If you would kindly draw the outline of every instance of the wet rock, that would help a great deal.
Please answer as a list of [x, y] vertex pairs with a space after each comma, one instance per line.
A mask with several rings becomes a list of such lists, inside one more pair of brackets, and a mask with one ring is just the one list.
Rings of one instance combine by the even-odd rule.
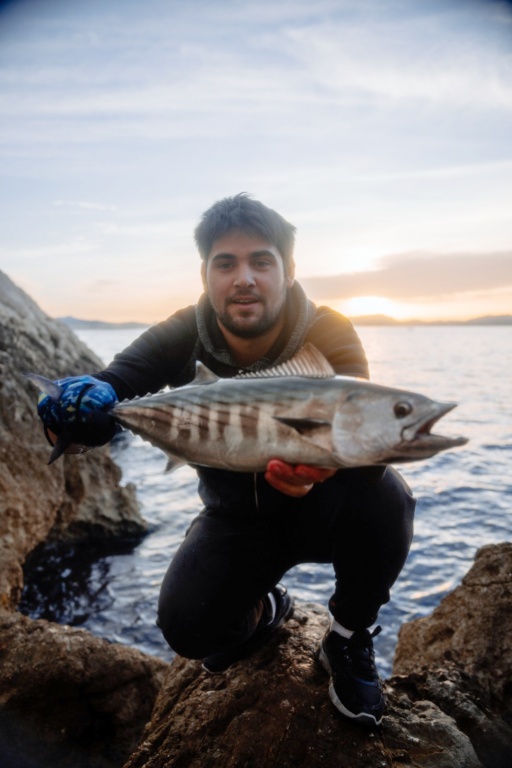
[[135, 748], [168, 666], [137, 651], [100, 640], [86, 632], [41, 621], [32, 621], [14, 612], [22, 589], [22, 566], [28, 554], [49, 539], [75, 541], [110, 540], [116, 548], [119, 542], [139, 538], [145, 531], [132, 486], [120, 486], [121, 472], [111, 460], [108, 449], [97, 449], [81, 457], [66, 456], [48, 468], [49, 448], [36, 412], [37, 391], [23, 373], [36, 372], [51, 379], [100, 369], [103, 365], [67, 327], [47, 317], [33, 301], [0, 272], [0, 765], [5, 768], [118, 768]]
[[453, 719], [459, 731], [467, 735], [482, 765], [488, 768], [509, 768], [512, 763], [512, 723], [510, 717], [510, 711], [506, 712], [498, 701], [485, 693], [475, 679], [453, 664], [442, 667], [434, 665], [427, 666], [424, 670], [401, 677], [393, 677], [390, 682], [395, 691], [404, 693], [412, 702], [422, 703], [427, 702], [435, 704], [445, 715]]
[[0, 764], [5, 768], [113, 768], [120, 767], [136, 746], [144, 726], [150, 716], [156, 696], [170, 665], [132, 649], [96, 638], [88, 632], [39, 620], [33, 621], [19, 614], [0, 611]]
[[152, 718], [140, 746], [126, 764], [125, 768], [211, 768], [219, 766], [226, 768], [324, 768], [329, 765], [344, 768], [372, 768], [396, 766], [410, 766], [434, 768], [478, 768], [481, 764], [467, 736], [459, 730], [453, 719], [431, 701], [412, 701], [407, 695], [387, 686], [388, 708], [382, 729], [368, 731], [342, 718], [327, 697], [328, 677], [315, 659], [315, 651], [329, 621], [326, 610], [312, 604], [303, 604], [296, 608], [295, 616], [276, 635], [275, 639], [253, 657], [235, 665], [222, 675], [211, 675], [202, 670], [199, 662], [176, 659], [171, 666], [171, 672], [158, 698]]
[[508, 768], [512, 763], [512, 543], [484, 546], [477, 553], [474, 564], [459, 586], [443, 600], [430, 616], [402, 625], [393, 670], [400, 678], [393, 678], [394, 684], [414, 700], [426, 698], [435, 703], [454, 718], [461, 730], [469, 736], [483, 765], [493, 768]]
[[430, 617], [405, 624], [400, 633], [393, 678], [386, 683], [387, 708], [381, 729], [369, 733], [339, 716], [327, 697], [327, 677], [315, 660], [315, 651], [329, 618], [319, 606], [303, 605], [267, 647], [250, 659], [231, 668], [225, 675], [210, 676], [195, 662], [177, 659], [157, 702], [140, 747], [128, 761], [125, 768], [208, 768], [215, 765], [227, 768], [273, 767], [290, 768], [337, 766], [347, 768], [415, 766], [421, 768], [508, 768], [512, 763], [511, 653], [512, 621], [512, 545], [507, 543], [480, 549], [473, 566], [459, 587], [445, 599]]
[[28, 553], [49, 537], [59, 538], [68, 537], [81, 538], [91, 535], [118, 537], [140, 537], [146, 529], [140, 516], [133, 486], [120, 486], [121, 471], [111, 460], [108, 448], [96, 449], [81, 457], [68, 456], [48, 467], [49, 448], [36, 413], [37, 390], [23, 375], [27, 372], [36, 372], [51, 379], [101, 369], [102, 363], [66, 326], [50, 318], [4, 274], [0, 272], [0, 607], [12, 609], [18, 604], [22, 586], [22, 565]]
[[507, 705], [512, 705], [512, 543], [484, 546], [477, 552], [473, 566], [456, 589], [445, 598], [429, 617], [416, 620], [402, 626], [393, 669], [394, 673], [402, 675], [412, 673], [429, 664], [443, 665], [447, 662], [453, 662], [474, 678], [487, 693]]

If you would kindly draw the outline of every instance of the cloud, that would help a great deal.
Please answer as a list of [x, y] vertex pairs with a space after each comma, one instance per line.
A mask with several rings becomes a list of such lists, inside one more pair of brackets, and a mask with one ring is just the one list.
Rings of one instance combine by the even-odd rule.
[[99, 279], [94, 281], [86, 283], [83, 286], [84, 293], [91, 293], [95, 294], [99, 292], [107, 291], [111, 291], [112, 289], [122, 285], [121, 281], [105, 279]]
[[488, 291], [512, 285], [512, 251], [486, 254], [456, 254], [436, 255], [412, 253], [386, 257], [382, 260], [380, 268], [370, 271], [302, 278], [301, 282], [312, 299], [333, 299], [342, 296], [346, 298], [369, 295], [381, 296], [393, 299], [409, 300], [432, 299], [458, 294], [479, 291]]
[[100, 211], [107, 211], [112, 212], [118, 210], [117, 206], [87, 201], [76, 201], [56, 200], [52, 203], [55, 207], [59, 207], [75, 209], [93, 210]]
[[363, 20], [363, 14], [295, 26], [285, 30], [283, 45], [285, 51], [300, 64], [307, 78], [304, 88], [313, 83], [327, 96], [356, 101], [362, 105], [372, 103], [384, 110], [406, 103], [453, 110], [459, 108], [495, 108], [510, 111], [512, 107], [512, 66], [509, 46], [501, 44], [499, 24], [485, 4], [459, 4], [439, 13], [432, 13], [428, 4], [418, 3], [399, 10], [395, 3], [387, 3], [380, 14], [375, 6]]
[[[100, 25], [101, 16], [93, 14], [86, 22], [81, 18], [46, 29], [47, 35], [38, 39], [35, 53], [32, 39], [18, 41], [18, 47], [11, 50], [11, 64], [0, 73], [0, 85], [4, 88], [2, 111], [7, 117], [70, 118], [90, 117], [112, 121], [110, 128], [123, 132], [118, 118], [134, 116], [151, 122], [158, 116], [177, 119], [186, 112], [188, 116], [183, 131], [193, 127], [200, 113], [232, 115], [225, 128], [228, 133], [241, 104], [246, 115], [285, 113], [288, 105], [331, 109], [339, 105], [371, 104], [386, 110], [405, 101], [450, 109], [475, 105], [512, 110], [512, 68], [509, 51], [490, 43], [496, 35], [489, 13], [482, 18], [482, 28], [489, 30], [479, 37], [475, 32], [478, 16], [473, 9], [472, 34], [462, 35], [459, 24], [468, 26], [471, 12], [458, 9], [435, 14], [421, 3], [409, 15], [394, 1], [380, 4], [362, 3], [365, 13], [352, 3], [325, 3], [306, 18], [306, 4], [300, 4], [302, 16], [288, 2], [276, 14], [275, 3], [258, 3], [255, 15], [250, 4], [204, 4], [199, 16], [163, 6], [161, 26], [155, 27], [154, 16], [131, 11], [118, 29], [115, 14], [103, 20], [111, 31], [115, 46]], [[90, 42], [91, 24], [96, 25], [95, 34], [104, 34], [100, 50]]]
[[137, 224], [127, 225], [110, 222], [98, 224], [95, 228], [95, 232], [102, 235], [124, 236], [135, 237], [147, 237], [164, 235], [169, 237], [174, 234], [175, 227], [171, 224], [166, 222], [162, 223]]
[[[376, 294], [438, 295], [468, 282], [479, 287], [492, 279], [493, 254], [511, 247], [507, 201], [510, 197], [512, 89], [508, 4], [454, 0], [295, 0], [248, 2], [244, 0], [201, 0], [189, 4], [174, 0], [90, 0], [89, 4], [43, 0], [0, 30], [0, 162], [8, 183], [2, 203], [5, 210], [0, 258], [14, 269], [41, 270], [40, 282], [52, 286], [66, 278], [65, 300], [74, 303], [86, 271], [97, 279], [121, 273], [126, 285], [130, 276], [138, 287], [150, 264], [188, 276], [195, 217], [216, 199], [246, 188], [299, 225], [302, 269], [310, 274], [369, 268], [378, 253], [403, 254], [371, 271], [308, 279], [315, 296]], [[470, 277], [472, 257], [467, 255], [450, 278], [451, 255], [437, 261], [426, 253], [464, 253], [465, 249], [490, 253], [479, 260], [485, 279]]]
[[96, 247], [94, 243], [82, 237], [67, 242], [42, 245], [35, 244], [31, 247], [10, 249], [6, 247], [0, 247], [0, 258], [4, 263], [9, 261], [16, 264], [25, 259], [28, 263], [48, 261], [54, 258], [71, 258], [91, 253]]

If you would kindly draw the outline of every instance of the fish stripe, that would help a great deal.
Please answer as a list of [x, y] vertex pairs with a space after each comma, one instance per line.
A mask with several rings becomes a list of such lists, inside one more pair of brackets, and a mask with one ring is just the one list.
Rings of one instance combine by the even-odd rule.
[[242, 405], [239, 406], [240, 418], [240, 425], [243, 438], [250, 439], [258, 439], [258, 434], [259, 418], [260, 410], [258, 407], [251, 404], [247, 405]]
[[207, 403], [192, 402], [187, 404], [182, 403], [179, 409], [178, 424], [176, 435], [180, 440], [187, 442], [210, 440], [223, 440], [225, 433], [231, 422], [232, 411], [228, 403], [219, 403], [215, 402]]
[[225, 433], [231, 423], [232, 411], [228, 403], [219, 402], [214, 409], [215, 423], [219, 440], [224, 440]]

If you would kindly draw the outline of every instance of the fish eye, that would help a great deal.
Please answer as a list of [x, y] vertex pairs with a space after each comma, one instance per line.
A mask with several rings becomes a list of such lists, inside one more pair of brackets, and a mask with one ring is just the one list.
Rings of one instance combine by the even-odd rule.
[[412, 406], [407, 402], [399, 402], [395, 404], [394, 409], [395, 416], [399, 419], [404, 418], [412, 412]]

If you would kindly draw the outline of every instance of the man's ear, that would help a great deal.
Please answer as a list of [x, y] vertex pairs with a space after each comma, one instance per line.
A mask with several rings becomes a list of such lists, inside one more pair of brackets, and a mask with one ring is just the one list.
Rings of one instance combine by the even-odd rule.
[[293, 259], [291, 259], [288, 266], [287, 270], [286, 281], [286, 286], [289, 290], [293, 286], [295, 277], [295, 263]]
[[207, 293], [207, 278], [206, 280], [207, 266], [206, 261], [202, 261], [201, 266], [201, 278], [203, 286], [204, 292]]

